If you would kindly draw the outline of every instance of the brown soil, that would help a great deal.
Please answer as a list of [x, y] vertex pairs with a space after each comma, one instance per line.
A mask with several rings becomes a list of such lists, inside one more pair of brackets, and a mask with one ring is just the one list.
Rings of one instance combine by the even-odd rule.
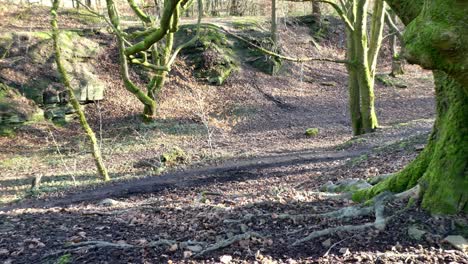
[[[180, 60], [171, 75], [168, 85], [161, 96], [160, 119], [153, 125], [143, 125], [138, 116], [142, 109], [139, 103], [125, 91], [118, 78], [114, 47], [110, 45], [100, 59], [101, 76], [108, 82], [105, 101], [87, 106], [87, 114], [97, 131], [101, 127], [105, 157], [113, 177], [127, 179], [100, 186], [80, 187], [44, 194], [36, 199], [28, 199], [3, 207], [0, 213], [0, 261], [7, 263], [218, 263], [232, 256], [232, 263], [330, 263], [353, 262], [376, 263], [468, 263], [467, 255], [451, 248], [442, 240], [446, 235], [458, 233], [457, 223], [467, 224], [463, 216], [433, 217], [413, 206], [391, 220], [384, 232], [370, 229], [360, 232], [341, 232], [316, 239], [295, 247], [291, 244], [313, 231], [345, 224], [358, 224], [373, 221], [372, 217], [339, 220], [333, 219], [284, 219], [278, 216], [327, 212], [351, 205], [352, 201], [327, 199], [313, 192], [326, 182], [349, 178], [365, 178], [398, 171], [414, 158], [425, 143], [432, 124], [434, 110], [432, 78], [430, 73], [409, 65], [403, 78], [408, 89], [376, 85], [376, 106], [382, 128], [375, 133], [352, 139], [347, 104], [346, 71], [344, 66], [326, 63], [288, 64], [280, 76], [272, 77], [245, 66], [223, 86], [213, 87], [197, 83], [192, 76], [190, 66]], [[74, 168], [78, 182], [94, 177], [92, 161], [82, 143], [84, 139], [76, 122], [62, 128], [40, 123], [20, 129], [16, 138], [0, 138], [0, 156], [7, 166], [1, 168], [0, 191], [6, 195], [13, 195], [26, 188], [34, 175], [41, 173], [45, 185], [68, 178], [73, 175], [63, 167]], [[174, 146], [179, 146], [190, 154], [193, 162], [156, 178], [151, 166], [137, 164], [157, 163], [159, 155]], [[296, 24], [283, 37], [285, 50], [291, 56], [318, 55], [306, 36], [308, 29]], [[322, 41], [322, 56], [343, 56], [341, 34], [334, 33]], [[251, 231], [257, 234], [197, 257], [198, 247], [187, 248], [186, 244], [198, 242], [203, 249], [229, 238], [245, 235]], [[204, 111], [210, 115], [209, 129], [214, 132], [210, 149], [199, 111]], [[407, 234], [412, 225], [426, 232], [419, 241]], [[391, 215], [407, 205], [393, 202], [386, 207], [385, 215]], [[85, 241], [111, 242], [111, 246], [76, 246]], [[388, 57], [385, 51], [379, 72], [388, 73]], [[108, 208], [98, 203], [106, 197], [119, 201]], [[304, 136], [305, 129], [319, 128], [319, 134], [312, 138]], [[151, 246], [151, 242], [168, 240], [167, 245]], [[103, 43], [112, 43], [112, 39], [101, 35]]]

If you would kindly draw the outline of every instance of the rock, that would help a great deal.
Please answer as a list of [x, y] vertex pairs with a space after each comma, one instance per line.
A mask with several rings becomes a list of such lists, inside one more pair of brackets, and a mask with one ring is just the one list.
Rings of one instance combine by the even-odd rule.
[[180, 148], [176, 146], [169, 151], [165, 153], [163, 153], [160, 157], [161, 162], [162, 162], [167, 166], [171, 166], [188, 162], [189, 158], [185, 151]]
[[171, 245], [168, 250], [171, 252], [175, 252], [178, 248], [178, 244], [177, 243], [172, 245]]
[[426, 231], [419, 229], [418, 226], [414, 225], [413, 225], [408, 228], [408, 234], [412, 239], [420, 241], [423, 236], [426, 232]]
[[194, 254], [190, 251], [184, 251], [183, 254], [183, 258], [189, 258]]
[[9, 255], [9, 253], [10, 253], [8, 249], [4, 248], [0, 248], [0, 255]]
[[[21, 87], [21, 94], [16, 97], [33, 102], [36, 109], [38, 105], [45, 108], [58, 108], [58, 111], [53, 110], [46, 113], [55, 122], [66, 123], [68, 117], [61, 115], [61, 107], [69, 102], [68, 93], [59, 81], [59, 76], [54, 58], [53, 42], [50, 32], [14, 32], [10, 33], [0, 33], [0, 50], [9, 47], [4, 60], [10, 62], [4, 66], [0, 66], [0, 78], [4, 84], [13, 87]], [[75, 94], [79, 101], [86, 102], [102, 100], [104, 96], [104, 90], [106, 83], [100, 79], [94, 65], [100, 50], [100, 44], [90, 38], [84, 37], [74, 31], [64, 31], [60, 36], [60, 40], [65, 69], [69, 73], [72, 86], [75, 90]], [[16, 127], [27, 121], [31, 120], [31, 114], [37, 112], [28, 110], [26, 115], [24, 110], [30, 107], [23, 102], [13, 103], [17, 100], [7, 100], [8, 104], [3, 104], [1, 90], [0, 92], [0, 134], [4, 123], [14, 121]], [[1, 105], [5, 105], [7, 110], [3, 111]], [[5, 116], [4, 111], [13, 115]]]
[[[190, 63], [194, 65], [194, 74], [196, 78], [204, 80], [213, 85], [222, 85], [231, 74], [237, 70], [240, 62], [237, 56], [235, 56], [233, 49], [235, 47], [228, 39], [227, 35], [216, 26], [214, 25], [202, 25], [201, 29], [203, 32], [196, 42], [189, 48], [182, 50], [182, 52]], [[176, 34], [180, 35], [175, 39], [179, 39], [185, 41], [192, 38], [196, 32], [193, 25], [184, 25]]]
[[328, 248], [331, 246], [331, 239], [328, 239], [324, 241], [323, 240], [322, 245], [323, 247]]
[[468, 252], [468, 244], [467, 240], [463, 237], [459, 235], [450, 235], [446, 237], [445, 236], [444, 240], [456, 248], [464, 252]]
[[319, 129], [317, 128], [307, 128], [305, 132], [305, 135], [309, 137], [314, 137], [318, 135], [319, 131]]
[[105, 199], [100, 202], [99, 201], [99, 205], [104, 206], [114, 206], [120, 204], [120, 202], [109, 198], [107, 198]]
[[347, 256], [347, 255], [351, 254], [348, 248], [340, 248], [339, 253], [343, 255], [343, 256]]
[[232, 260], [232, 256], [228, 255], [224, 255], [220, 257], [220, 262], [224, 264], [229, 264]]

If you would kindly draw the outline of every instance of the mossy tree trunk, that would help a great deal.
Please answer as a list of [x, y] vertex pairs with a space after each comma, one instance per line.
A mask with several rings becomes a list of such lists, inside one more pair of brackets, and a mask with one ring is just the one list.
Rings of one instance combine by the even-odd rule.
[[[350, 110], [353, 134], [358, 135], [374, 131], [378, 126], [377, 116], [375, 112], [374, 99], [374, 79], [378, 54], [382, 40], [384, 6], [384, 2], [380, 0], [375, 1], [373, 11], [370, 31], [368, 34], [367, 24], [368, 0], [355, 0], [347, 2], [347, 6], [342, 6], [334, 5], [341, 15], [342, 19], [346, 21], [347, 51], [347, 59], [352, 62], [347, 65], [347, 69], [349, 77], [348, 82]], [[346, 14], [343, 10], [347, 10]]]
[[371, 188], [355, 193], [353, 199], [358, 200], [368, 199], [384, 191], [401, 192], [419, 184], [422, 192], [422, 207], [433, 213], [443, 213], [450, 214], [463, 212], [468, 214], [468, 63], [466, 56], [468, 49], [468, 5], [468, 1], [448, 0], [386, 0], [407, 26], [404, 36], [406, 52], [405, 56], [409, 62], [416, 63], [428, 69], [434, 70], [434, 76], [436, 93], [437, 117], [428, 144], [416, 159], [400, 172]]
[[[181, 14], [190, 8], [194, 0], [165, 0], [163, 3], [162, 15], [159, 27], [155, 27], [154, 19], [143, 11], [134, 0], [128, 0], [129, 6], [145, 27], [145, 31], [138, 31], [132, 34], [127, 34], [121, 30], [119, 13], [114, 0], [106, 0], [109, 19], [108, 23], [111, 25], [117, 38], [120, 62], [120, 71], [123, 82], [127, 90], [134, 94], [144, 104], [143, 117], [144, 121], [151, 121], [155, 119], [157, 111], [157, 103], [159, 92], [163, 89], [167, 75], [176, 57], [180, 50], [192, 44], [197, 38], [199, 33], [191, 40], [174, 49], [173, 47], [174, 39], [174, 34], [178, 29], [178, 25]], [[149, 83], [145, 86], [146, 90], [139, 87], [131, 80], [129, 72], [130, 70], [129, 64], [139, 65], [153, 73]], [[202, 0], [198, 0], [199, 6], [199, 12], [198, 25], [200, 22], [202, 13]], [[138, 38], [144, 38], [140, 42], [133, 44], [130, 42]], [[151, 62], [147, 59], [151, 53]], [[164, 46], [160, 41], [165, 40]]]
[[77, 113], [79, 118], [80, 123], [82, 127], [89, 139], [91, 143], [93, 156], [95, 161], [98, 172], [102, 179], [106, 181], [110, 180], [108, 173], [103, 161], [101, 151], [98, 144], [95, 134], [92, 129], [89, 125], [86, 118], [84, 113], [80, 106], [78, 101], [75, 96], [73, 88], [71, 86], [70, 79], [63, 64], [60, 47], [59, 40], [59, 32], [57, 18], [57, 14], [60, 3], [60, 0], [54, 0], [51, 12], [52, 17], [51, 21], [53, 37], [54, 42], [55, 58], [57, 66], [59, 72], [63, 83], [68, 92], [71, 104], [74, 109]]

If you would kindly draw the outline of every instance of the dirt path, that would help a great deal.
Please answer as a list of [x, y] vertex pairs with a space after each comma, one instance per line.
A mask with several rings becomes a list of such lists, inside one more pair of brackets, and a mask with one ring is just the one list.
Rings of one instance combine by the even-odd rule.
[[9, 211], [14, 209], [29, 208], [41, 208], [62, 207], [84, 202], [93, 202], [108, 198], [123, 198], [136, 195], [150, 193], [154, 194], [168, 188], [198, 186], [208, 185], [214, 182], [224, 182], [244, 180], [248, 178], [253, 179], [259, 176], [255, 174], [256, 170], [274, 167], [293, 166], [308, 163], [315, 163], [354, 158], [369, 152], [371, 149], [367, 147], [352, 151], [328, 152], [298, 152], [286, 153], [279, 155], [261, 157], [257, 157], [247, 160], [226, 162], [220, 165], [169, 173], [159, 176], [120, 182], [111, 183], [101, 187], [65, 194], [63, 197], [43, 200], [29, 200], [1, 208], [0, 211]]

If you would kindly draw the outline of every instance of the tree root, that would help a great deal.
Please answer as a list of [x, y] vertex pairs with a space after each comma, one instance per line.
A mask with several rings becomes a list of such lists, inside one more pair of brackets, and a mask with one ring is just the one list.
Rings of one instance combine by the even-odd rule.
[[74, 243], [67, 245], [67, 248], [76, 248], [87, 247], [91, 248], [100, 247], [112, 247], [124, 249], [127, 248], [132, 248], [136, 247], [136, 246], [125, 243], [114, 243], [105, 241], [101, 241], [98, 240], [94, 241], [86, 241], [82, 242]]
[[314, 231], [305, 237], [294, 242], [291, 246], [297, 246], [313, 239], [323, 236], [337, 233], [338, 232], [361, 231], [370, 228], [375, 228], [379, 230], [384, 230], [388, 221], [395, 216], [400, 214], [403, 211], [408, 210], [405, 208], [388, 217], [384, 217], [385, 204], [394, 200], [401, 200], [409, 198], [415, 199], [419, 199], [419, 184], [411, 189], [399, 194], [393, 194], [385, 192], [378, 195], [371, 200], [373, 205], [367, 207], [361, 208], [354, 206], [343, 208], [333, 212], [315, 215], [316, 216], [329, 217], [337, 219], [367, 215], [373, 211], [375, 215], [375, 221], [358, 225], [346, 225]]
[[229, 246], [234, 243], [243, 240], [249, 239], [252, 237], [264, 237], [258, 233], [254, 232], [247, 232], [245, 233], [236, 235], [232, 237], [225, 240], [223, 240], [208, 247], [196, 255], [198, 257], [213, 251]]

